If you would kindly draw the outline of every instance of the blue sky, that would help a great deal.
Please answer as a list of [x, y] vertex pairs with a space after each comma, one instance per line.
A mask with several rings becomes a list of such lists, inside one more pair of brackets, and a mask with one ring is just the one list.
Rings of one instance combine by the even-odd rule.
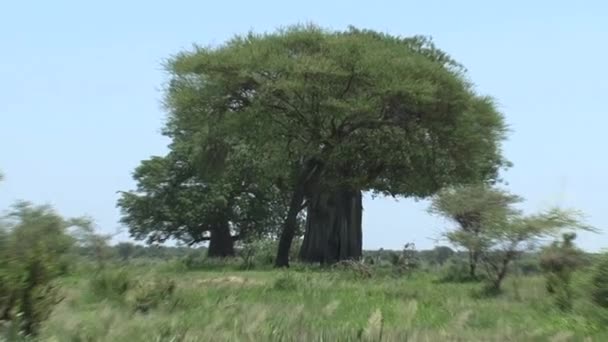
[[[165, 152], [167, 142], [159, 133], [165, 117], [160, 105], [162, 85], [167, 79], [161, 65], [164, 59], [194, 44], [216, 44], [247, 30], [266, 31], [295, 23], [312, 22], [328, 28], [345, 29], [349, 24], [399, 35], [426, 34], [469, 69], [469, 74], [480, 92], [495, 96], [513, 132], [504, 146], [505, 154], [515, 166], [503, 175], [512, 191], [526, 197], [525, 210], [532, 211], [558, 205], [584, 210], [590, 223], [601, 229], [608, 227], [608, 161], [606, 157], [608, 117], [606, 99], [608, 92], [608, 4], [603, 1], [356, 1], [117, 1], [7, 1], [0, 5], [0, 168], [7, 178], [0, 185], [0, 208], [6, 208], [17, 198], [51, 204], [67, 216], [91, 215], [105, 233], [118, 230], [117, 191], [133, 188], [131, 172], [141, 159]], [[427, 202], [366, 198], [364, 205], [364, 248], [399, 248], [411, 240], [420, 248], [429, 248], [447, 223], [426, 214]], [[583, 233], [578, 242], [588, 250], [608, 248], [608, 235]]]

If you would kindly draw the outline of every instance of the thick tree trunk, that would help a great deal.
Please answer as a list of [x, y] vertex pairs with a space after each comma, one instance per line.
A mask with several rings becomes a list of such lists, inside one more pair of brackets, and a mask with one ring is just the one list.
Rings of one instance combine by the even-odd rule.
[[299, 171], [291, 197], [290, 203], [279, 241], [277, 256], [275, 262], [275, 267], [289, 267], [289, 253], [297, 228], [297, 216], [302, 209], [302, 205], [304, 201], [306, 192], [310, 184], [314, 184], [322, 171], [323, 164], [319, 161], [312, 158], [307, 160]]
[[229, 227], [228, 222], [226, 222], [213, 229], [210, 233], [210, 241], [208, 251], [208, 257], [229, 257], [235, 255], [234, 248], [234, 240], [231, 235]]
[[362, 256], [362, 191], [342, 189], [331, 193], [323, 192], [314, 194], [309, 198], [305, 233], [300, 255], [302, 260], [308, 262], [333, 263], [341, 260], [358, 259]]

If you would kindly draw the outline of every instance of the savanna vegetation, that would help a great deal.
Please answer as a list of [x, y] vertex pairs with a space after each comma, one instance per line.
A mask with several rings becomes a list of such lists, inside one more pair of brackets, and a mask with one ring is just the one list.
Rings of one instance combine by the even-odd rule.
[[[522, 197], [511, 193], [500, 179], [500, 171], [513, 165], [502, 155], [501, 145], [507, 134], [507, 124], [490, 97], [477, 92], [464, 67], [424, 37], [398, 37], [352, 27], [345, 31], [329, 31], [311, 25], [293, 27], [266, 34], [247, 33], [216, 47], [196, 47], [173, 56], [165, 64], [169, 75], [164, 102], [168, 115], [162, 133], [171, 140], [168, 154], [144, 159], [133, 173], [136, 188], [120, 192], [121, 222], [138, 243], [122, 242], [112, 245], [109, 237], [99, 234], [90, 218], [65, 218], [51, 208], [20, 201], [0, 220], [0, 339], [12, 341], [474, 341], [605, 341], [608, 337], [608, 256], [588, 253], [576, 247], [576, 231], [598, 232], [578, 210], [557, 207], [534, 213], [521, 210]], [[401, 250], [363, 250], [363, 193], [400, 198], [430, 199], [429, 214], [447, 219], [441, 244], [430, 250], [418, 250], [405, 240]]]

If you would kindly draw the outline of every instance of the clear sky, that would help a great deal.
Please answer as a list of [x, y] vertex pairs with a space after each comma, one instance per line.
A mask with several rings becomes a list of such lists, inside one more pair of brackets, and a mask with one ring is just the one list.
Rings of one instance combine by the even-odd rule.
[[[142, 158], [165, 153], [167, 141], [159, 133], [165, 116], [160, 106], [162, 84], [168, 79], [160, 66], [164, 59], [193, 44], [216, 44], [247, 30], [266, 31], [295, 23], [312, 22], [328, 28], [345, 29], [349, 24], [399, 35], [430, 34], [438, 45], [467, 67], [480, 92], [495, 96], [512, 130], [503, 150], [515, 166], [503, 175], [512, 191], [526, 197], [525, 209], [531, 211], [559, 205], [581, 209], [587, 214], [589, 222], [607, 233], [582, 235], [578, 242], [589, 251], [608, 248], [608, 132], [607, 98], [608, 92], [608, 3], [604, 1], [328, 1], [117, 1], [38, 1], [3, 1], [0, 5], [0, 168], [7, 178], [0, 185], [0, 208], [7, 208], [15, 199], [52, 204], [67, 216], [92, 215], [102, 231], [113, 232], [119, 229], [116, 191], [133, 188], [132, 171]], [[418, 248], [431, 248], [446, 222], [430, 217], [425, 210], [429, 203], [366, 198], [364, 204], [364, 248], [401, 248], [405, 242], [414, 241]], [[128, 238], [125, 232], [117, 238]]]

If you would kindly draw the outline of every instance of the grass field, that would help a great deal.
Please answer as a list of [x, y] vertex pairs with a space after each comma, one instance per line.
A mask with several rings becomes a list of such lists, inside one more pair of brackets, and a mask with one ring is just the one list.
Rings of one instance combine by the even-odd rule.
[[572, 311], [568, 313], [559, 311], [546, 291], [542, 277], [511, 277], [506, 281], [503, 294], [496, 297], [479, 296], [480, 283], [441, 283], [435, 273], [420, 272], [398, 277], [388, 272], [365, 277], [349, 270], [328, 270], [300, 267], [288, 271], [278, 270], [253, 271], [223, 270], [191, 271], [179, 270], [169, 264], [153, 266], [131, 266], [121, 271], [114, 266], [102, 273], [82, 272], [61, 279], [64, 298], [41, 328], [40, 339], [44, 341], [364, 341], [608, 341], [608, 333], [602, 311], [589, 303], [584, 292], [584, 275], [578, 277], [576, 300]]

